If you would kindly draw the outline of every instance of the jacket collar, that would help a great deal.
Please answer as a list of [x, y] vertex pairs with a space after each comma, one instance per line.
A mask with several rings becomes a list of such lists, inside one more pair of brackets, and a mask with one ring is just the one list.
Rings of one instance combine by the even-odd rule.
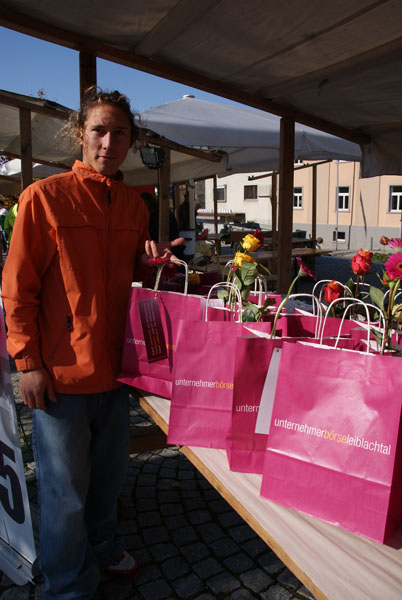
[[94, 180], [107, 185], [109, 187], [113, 185], [119, 184], [123, 182], [123, 175], [121, 171], [118, 171], [116, 178], [112, 178], [102, 174], [98, 172], [90, 166], [86, 164], [79, 160], [75, 160], [75, 161], [72, 167], [72, 171], [84, 177], [88, 177]]

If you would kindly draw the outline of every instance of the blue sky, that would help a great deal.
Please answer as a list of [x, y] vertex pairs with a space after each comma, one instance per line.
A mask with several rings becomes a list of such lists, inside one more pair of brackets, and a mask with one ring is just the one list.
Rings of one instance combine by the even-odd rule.
[[[79, 57], [78, 52], [0, 27], [0, 36], [2, 51], [0, 89], [37, 97], [39, 90], [43, 90], [47, 99], [57, 102], [70, 108], [77, 109], [79, 105]], [[98, 59], [97, 64], [98, 85], [105, 89], [117, 89], [129, 97], [133, 109], [142, 110], [181, 98], [185, 94], [192, 94], [200, 99], [231, 104], [235, 104], [234, 102], [179, 84], [106, 61]]]

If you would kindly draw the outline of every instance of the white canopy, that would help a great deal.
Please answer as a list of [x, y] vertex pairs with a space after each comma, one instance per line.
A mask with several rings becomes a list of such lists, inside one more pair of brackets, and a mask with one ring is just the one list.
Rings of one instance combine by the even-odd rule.
[[[48, 111], [44, 114], [32, 111], [31, 121], [32, 125], [32, 155], [34, 163], [47, 162], [53, 163], [56, 170], [51, 167], [52, 172], [57, 172], [57, 168], [66, 168], [71, 167], [75, 159], [80, 157], [80, 147], [72, 146], [70, 140], [61, 132], [66, 119], [57, 118], [57, 115], [68, 116], [70, 109], [56, 103], [0, 90], [1, 98], [15, 105], [0, 103], [0, 152], [18, 155], [21, 147], [19, 113], [18, 104], [25, 103], [30, 106], [37, 106]], [[171, 151], [171, 181], [182, 181], [193, 178], [212, 176], [218, 172], [226, 170], [227, 158], [223, 157], [220, 162], [212, 162], [175, 151]], [[139, 152], [129, 152], [127, 158], [122, 166], [126, 182], [131, 185], [139, 185], [156, 184], [158, 180], [158, 172], [144, 166]], [[0, 175], [17, 176], [20, 171], [18, 163], [6, 163]], [[18, 185], [0, 180], [0, 193], [10, 193]]]
[[[221, 150], [224, 156], [219, 163], [212, 162], [171, 150], [171, 182], [242, 172], [254, 172], [276, 170], [279, 166], [279, 118], [262, 111], [200, 100], [186, 96], [182, 99], [143, 111], [140, 115], [143, 125], [157, 134], [184, 146], [212, 150]], [[58, 114], [68, 115], [70, 110], [62, 105], [17, 94], [1, 91], [1, 96], [16, 103], [25, 102], [38, 105], [48, 110], [48, 114], [32, 112], [32, 154], [35, 165], [41, 161], [54, 163], [55, 167], [35, 166], [34, 176], [41, 177], [56, 172], [72, 165], [73, 161], [80, 156], [79, 148], [73, 146], [63, 134], [64, 119], [57, 118]], [[360, 149], [358, 145], [302, 125], [297, 125], [295, 140], [295, 159], [315, 160], [330, 159], [360, 160]], [[0, 104], [0, 151], [18, 154], [20, 150], [19, 112], [16, 106]], [[144, 166], [139, 152], [130, 152], [122, 166], [126, 182], [132, 185], [158, 184], [158, 172]], [[20, 172], [20, 162], [10, 161], [0, 171], [0, 175], [17, 176]]]
[[[140, 112], [142, 124], [157, 133], [183, 145], [224, 151], [228, 156], [227, 171], [220, 174], [277, 170], [279, 166], [280, 126], [280, 118], [262, 111], [246, 109], [241, 107], [199, 100], [191, 96], [184, 96], [182, 99]], [[296, 124], [294, 159], [313, 160], [338, 159], [359, 161], [361, 156], [360, 147], [356, 144], [313, 129], [302, 125]]]

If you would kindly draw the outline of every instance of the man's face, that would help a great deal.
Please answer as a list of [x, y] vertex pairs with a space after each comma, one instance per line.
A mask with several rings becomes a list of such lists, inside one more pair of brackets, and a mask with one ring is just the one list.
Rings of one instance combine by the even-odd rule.
[[87, 119], [84, 125], [82, 140], [83, 154], [83, 162], [102, 174], [111, 177], [115, 176], [120, 166], [125, 159], [128, 151], [131, 145], [131, 128], [129, 120], [125, 113], [118, 107], [106, 104], [90, 108]]

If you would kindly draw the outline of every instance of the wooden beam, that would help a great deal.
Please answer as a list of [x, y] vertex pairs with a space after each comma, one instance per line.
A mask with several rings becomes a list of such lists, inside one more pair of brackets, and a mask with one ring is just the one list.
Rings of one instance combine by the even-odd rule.
[[[314, 165], [318, 165], [325, 164], [329, 162], [332, 162], [332, 160], [324, 160], [313, 163], [310, 163], [301, 165], [294, 168], [295, 171], [312, 167]], [[260, 175], [256, 175], [248, 176], [248, 181], [253, 181], [267, 177], [271, 176], [275, 173], [279, 173], [279, 171], [271, 171], [271, 172]]]
[[27, 16], [0, 9], [0, 25], [16, 30], [29, 35], [78, 50], [85, 49], [98, 57], [187, 85], [230, 99], [309, 126], [360, 144], [367, 144], [370, 140], [369, 136], [307, 113], [291, 106], [282, 105], [267, 98], [255, 95], [232, 86], [198, 74], [192, 71], [160, 62], [102, 43], [94, 39], [55, 27]]
[[279, 258], [278, 281], [278, 293], [286, 293], [291, 283], [292, 259], [292, 240], [293, 218], [293, 193], [294, 153], [295, 123], [290, 119], [282, 118], [280, 126], [280, 174], [279, 197], [279, 241], [278, 248]]
[[89, 87], [97, 85], [97, 76], [96, 55], [91, 52], [82, 49], [79, 53], [79, 60], [80, 82], [80, 102], [82, 106], [84, 98], [85, 92]]
[[71, 110], [64, 107], [60, 107], [60, 105], [56, 105], [53, 109], [51, 106], [46, 106], [18, 98], [14, 98], [6, 93], [0, 92], [0, 104], [11, 106], [17, 108], [22, 108], [57, 119], [65, 120], [68, 119]]
[[170, 149], [165, 149], [165, 157], [162, 166], [159, 170], [159, 241], [169, 241], [169, 221], [170, 199]]
[[33, 179], [32, 168], [32, 142], [31, 119], [31, 111], [26, 108], [19, 108], [20, 134], [21, 162], [21, 186], [23, 190], [32, 183]]
[[16, 183], [20, 182], [20, 179], [16, 177], [4, 175], [0, 175], [0, 180], [5, 182], [12, 183]]

